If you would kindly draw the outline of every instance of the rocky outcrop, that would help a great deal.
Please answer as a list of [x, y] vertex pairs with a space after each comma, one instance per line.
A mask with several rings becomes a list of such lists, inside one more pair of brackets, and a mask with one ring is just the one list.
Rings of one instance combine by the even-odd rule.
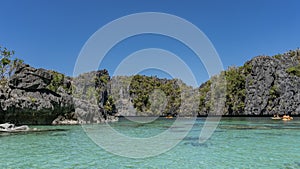
[[112, 77], [110, 82], [111, 88], [110, 93], [109, 93], [113, 98], [115, 101], [116, 109], [118, 110], [118, 114], [122, 116], [137, 116], [137, 112], [134, 107], [132, 101], [132, 99], [130, 95], [130, 91], [131, 77], [123, 76], [114, 76], [116, 77]]
[[116, 109], [110, 109], [108, 102], [109, 98], [108, 94], [110, 89], [110, 77], [107, 70], [98, 70], [100, 71], [95, 71], [87, 73], [82, 74], [77, 77], [73, 78], [73, 97], [75, 109], [74, 115], [80, 124], [91, 123], [98, 123], [110, 121], [116, 121], [119, 119], [115, 116], [116, 112]]
[[110, 90], [109, 95], [113, 97], [119, 115], [126, 116], [176, 116], [178, 115], [183, 116], [194, 116], [197, 114], [198, 106], [198, 98], [197, 89], [195, 89], [190, 86], [188, 86], [179, 79], [161, 79], [157, 77], [152, 77], [137, 75], [133, 76], [117, 76], [112, 78], [110, 82], [111, 89]]
[[[242, 67], [234, 67], [222, 72], [220, 77], [225, 77], [226, 81], [219, 81], [216, 76], [200, 86], [198, 95], [197, 89], [188, 86], [178, 79], [160, 79], [156, 77], [148, 77], [139, 75], [130, 77], [123, 76], [110, 78], [107, 70], [100, 70], [82, 74], [77, 77], [71, 78], [57, 72], [43, 69], [37, 69], [24, 64], [18, 66], [6, 85], [0, 87], [0, 123], [9, 122], [17, 124], [75, 124], [98, 123], [118, 120], [116, 114], [127, 116], [150, 116], [169, 115], [174, 116], [178, 115], [183, 116], [206, 115], [218, 111], [225, 115], [272, 115], [277, 113], [282, 114], [287, 113], [293, 115], [300, 115], [300, 50], [296, 50], [281, 55], [277, 55], [273, 57], [262, 56], [256, 57], [247, 62]], [[216, 104], [217, 96], [223, 96], [224, 104]]]
[[252, 69], [251, 73], [247, 77], [246, 89], [245, 112], [246, 115], [270, 115], [278, 113], [281, 114], [287, 113], [290, 114], [300, 114], [300, 77], [287, 72], [289, 68], [299, 65], [299, 61], [300, 51], [293, 52], [287, 53], [276, 58], [274, 57], [257, 57], [251, 60], [250, 63], [252, 65]]
[[74, 110], [74, 106], [70, 91], [70, 86], [66, 85], [70, 83], [70, 81], [68, 78], [64, 78], [60, 79], [60, 83], [56, 86], [58, 90], [54, 91], [49, 88], [53, 83], [56, 74], [51, 71], [48, 71], [44, 69], [36, 69], [25, 64], [21, 64], [16, 70], [14, 75], [10, 79], [7, 86], [2, 87], [0, 91], [0, 112], [1, 116], [0, 121], [1, 123], [6, 122], [11, 122], [17, 124], [51, 124], [52, 122], [57, 116], [71, 112]]
[[108, 86], [109, 77], [108, 72], [105, 70], [87, 73], [75, 78], [67, 77], [57, 72], [43, 69], [36, 69], [25, 64], [21, 64], [16, 70], [14, 74], [9, 80], [7, 85], [0, 88], [0, 123], [9, 122], [17, 124], [73, 124], [96, 123], [107, 121], [116, 121], [117, 119], [114, 115], [115, 111], [106, 111], [104, 107], [108, 99], [108, 95], [109, 85]]
[[[300, 115], [300, 50], [296, 50], [294, 51], [290, 51], [284, 54], [279, 54], [272, 57], [266, 56], [259, 56], [254, 58], [247, 62], [243, 66], [231, 68], [221, 73], [226, 77], [226, 98], [224, 107], [222, 113], [224, 115], [250, 115], [267, 116], [275, 114], [281, 114]], [[210, 113], [209, 109], [213, 108], [212, 104], [213, 102], [210, 97], [211, 89], [211, 79], [200, 87], [200, 108], [199, 114], [204, 115]]]

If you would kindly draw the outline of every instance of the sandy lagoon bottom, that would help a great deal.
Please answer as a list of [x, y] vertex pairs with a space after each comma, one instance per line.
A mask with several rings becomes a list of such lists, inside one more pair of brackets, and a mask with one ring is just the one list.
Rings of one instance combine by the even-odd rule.
[[[182, 121], [182, 125], [194, 125], [187, 136], [176, 146], [172, 149], [160, 155], [148, 158], [134, 159], [118, 156], [106, 151], [93, 142], [86, 134], [81, 126], [29, 126], [42, 129], [68, 129], [65, 131], [58, 131], [9, 135], [7, 134], [0, 134], [0, 168], [170, 168], [174, 169], [179, 168], [300, 168], [300, 119], [296, 118], [291, 121], [275, 121], [268, 118], [223, 118], [211, 138], [203, 144], [199, 144], [198, 138], [206, 118], [199, 118], [195, 121], [187, 119]], [[174, 119], [165, 119], [161, 118], [149, 123], [138, 123], [125, 119], [121, 119], [120, 122], [109, 124], [117, 131], [128, 136], [145, 138], [154, 136], [164, 131], [173, 124]], [[173, 132], [186, 132], [179, 129]], [[101, 125], [93, 125], [97, 128], [101, 127]]]

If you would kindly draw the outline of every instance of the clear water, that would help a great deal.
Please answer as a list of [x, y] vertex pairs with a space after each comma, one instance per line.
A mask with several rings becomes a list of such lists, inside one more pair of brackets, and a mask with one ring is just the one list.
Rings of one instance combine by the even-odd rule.
[[[300, 119], [295, 119], [291, 121], [273, 121], [268, 118], [223, 118], [217, 129], [211, 138], [203, 144], [198, 144], [198, 137], [205, 119], [199, 118], [193, 128], [186, 138], [179, 143], [176, 147], [165, 153], [154, 157], [142, 159], [133, 159], [117, 156], [102, 149], [90, 140], [80, 126], [30, 126], [32, 127], [48, 129], [58, 128], [69, 130], [51, 132], [9, 135], [0, 134], [0, 168], [107, 168], [169, 168], [173, 169], [180, 168], [300, 168]], [[161, 132], [170, 126], [174, 120], [161, 119], [149, 124], [139, 124], [125, 120], [111, 124], [115, 129], [128, 135], [139, 137], [149, 137]], [[184, 124], [189, 124], [188, 118]]]

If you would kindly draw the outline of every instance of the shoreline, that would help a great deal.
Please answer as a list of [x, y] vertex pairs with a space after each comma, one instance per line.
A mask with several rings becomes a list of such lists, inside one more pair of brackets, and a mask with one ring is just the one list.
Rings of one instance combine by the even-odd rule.
[[[219, 116], [224, 117], [273, 117], [273, 115], [209, 115], [211, 117], [221, 117]], [[154, 117], [165, 118], [169, 116], [117, 116], [117, 117], [121, 118], [130, 117], [134, 117], [132, 118], [136, 117], [140, 118], [141, 117]], [[180, 116], [178, 117], [187, 118], [191, 118], [195, 116], [192, 116]], [[197, 117], [208, 117], [208, 115], [198, 115], [195, 117], [199, 118]], [[300, 117], [300, 115], [291, 115], [289, 116], [296, 117]], [[175, 118], [177, 117], [172, 117]]]

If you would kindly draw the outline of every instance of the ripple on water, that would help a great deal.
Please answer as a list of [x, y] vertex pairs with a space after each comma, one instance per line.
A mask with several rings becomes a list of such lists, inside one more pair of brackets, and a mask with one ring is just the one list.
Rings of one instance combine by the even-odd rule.
[[[201, 122], [194, 125], [191, 131], [176, 147], [159, 156], [143, 159], [133, 159], [117, 156], [106, 151], [97, 145], [88, 138], [81, 126], [41, 126], [41, 128], [55, 128], [57, 127], [68, 130], [63, 132], [56, 132], [0, 136], [0, 168], [170, 168], [174, 169], [181, 168], [279, 168], [300, 168], [300, 147], [299, 145], [300, 139], [298, 122], [284, 123], [280, 122], [276, 123], [270, 120], [264, 120], [261, 122], [257, 119], [255, 120], [238, 120], [222, 121], [210, 139], [204, 143], [200, 144], [198, 139], [202, 125]], [[167, 120], [165, 125], [163, 119], [150, 124], [137, 127], [132, 122], [122, 121], [118, 123], [114, 123], [113, 127], [125, 133], [131, 134], [132, 136], [143, 137], [158, 133], [170, 127], [171, 121]], [[171, 131], [185, 132], [184, 128], [190, 123], [185, 121], [182, 128], [172, 128]], [[98, 125], [97, 127], [89, 126], [92, 130], [105, 129]]]

